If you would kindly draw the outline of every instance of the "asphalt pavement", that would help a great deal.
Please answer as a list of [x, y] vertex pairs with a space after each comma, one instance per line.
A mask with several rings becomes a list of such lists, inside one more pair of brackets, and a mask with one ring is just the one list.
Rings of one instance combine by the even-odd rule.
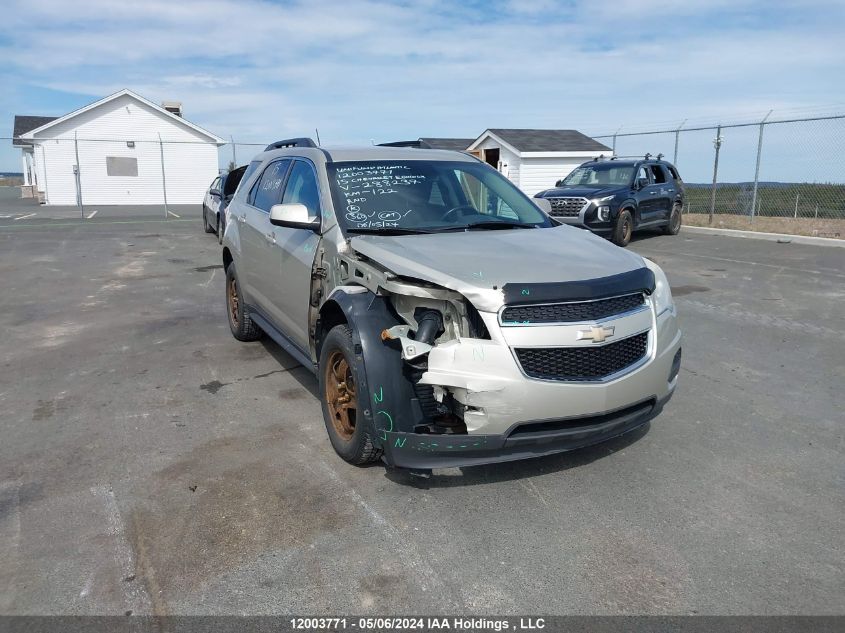
[[425, 480], [387, 472], [382, 465], [354, 468], [336, 457], [326, 437], [314, 377], [271, 342], [238, 343], [226, 327], [220, 250], [214, 236], [203, 234], [197, 210], [167, 220], [151, 213], [99, 214], [90, 220], [50, 217], [0, 218], [0, 614], [326, 614], [472, 613], [485, 614], [842, 614], [845, 586], [843, 394], [845, 372], [845, 250], [695, 234], [640, 237], [629, 247], [661, 264], [672, 283], [685, 334], [680, 389], [662, 414], [644, 430], [591, 449], [517, 463], [437, 471]]

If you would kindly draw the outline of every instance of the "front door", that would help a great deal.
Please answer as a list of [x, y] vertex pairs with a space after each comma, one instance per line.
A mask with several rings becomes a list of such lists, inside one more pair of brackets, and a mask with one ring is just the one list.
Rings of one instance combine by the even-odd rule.
[[648, 166], [640, 166], [637, 172], [637, 178], [638, 188], [637, 196], [639, 215], [639, 220], [638, 225], [642, 224], [646, 224], [655, 220], [658, 212], [658, 203], [659, 187], [655, 187], [651, 171]]
[[291, 163], [291, 159], [282, 159], [270, 163], [256, 182], [247, 198], [248, 204], [243, 207], [242, 218], [236, 218], [240, 223], [241, 254], [244, 261], [244, 269], [240, 281], [244, 285], [248, 299], [253, 305], [269, 316], [272, 311], [272, 300], [265, 294], [266, 283], [265, 278], [269, 275], [274, 275], [276, 271], [271, 267], [267, 268], [272, 242], [272, 226], [269, 221], [269, 212], [271, 207], [280, 202], [285, 178]]
[[[270, 299], [270, 316], [287, 337], [305, 352], [309, 351], [309, 316], [311, 295], [312, 267], [320, 239], [319, 235], [310, 230], [269, 225], [269, 231], [272, 237], [265, 252], [266, 258], [261, 264], [262, 269], [269, 272], [258, 280], [260, 293]], [[314, 168], [310, 162], [297, 158], [293, 163], [285, 185], [282, 203], [299, 203], [305, 205], [312, 217], [321, 217], [320, 193]]]

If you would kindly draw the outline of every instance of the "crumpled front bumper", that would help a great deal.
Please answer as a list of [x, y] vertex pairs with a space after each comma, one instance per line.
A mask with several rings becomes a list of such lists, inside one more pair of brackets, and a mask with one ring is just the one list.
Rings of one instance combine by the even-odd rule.
[[495, 315], [482, 314], [492, 339], [457, 339], [434, 347], [429, 354], [427, 370], [420, 383], [434, 385], [436, 394], [448, 392], [465, 407], [464, 418], [468, 432], [464, 435], [442, 435], [389, 432], [384, 442], [385, 458], [389, 464], [412, 468], [450, 467], [513, 460], [571, 450], [594, 444], [631, 431], [658, 415], [672, 395], [677, 384], [677, 375], [673, 375], [673, 363], [682, 342], [675, 311], [667, 311], [657, 316], [649, 309], [613, 322], [619, 337], [649, 328], [649, 345], [646, 359], [630, 371], [605, 382], [561, 382], [529, 378], [522, 371], [511, 350], [514, 346], [572, 344], [581, 325], [525, 328], [500, 326]]

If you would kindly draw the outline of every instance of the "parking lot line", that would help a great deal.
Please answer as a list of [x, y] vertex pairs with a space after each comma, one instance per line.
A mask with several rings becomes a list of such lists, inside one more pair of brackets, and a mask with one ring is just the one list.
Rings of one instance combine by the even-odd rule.
[[16, 221], [32, 217], [36, 215], [36, 213], [32, 213], [25, 215], [16, 217], [15, 216], [14, 221]]
[[[115, 224], [153, 224], [169, 222], [169, 223], [180, 222], [193, 222], [193, 219], [179, 219], [175, 220], [159, 219], [147, 219], [143, 220], [127, 220], [103, 221], [93, 222], [86, 226], [97, 226]], [[60, 222], [38, 223], [34, 224], [28, 223], [16, 225], [8, 224], [0, 226], [0, 231], [6, 228], [41, 228], [68, 227], [75, 227], [84, 226], [78, 221], [72, 222]]]
[[173, 212], [169, 210], [168, 209], [168, 213], [173, 216], [177, 218], [178, 218], [182, 217]]
[[97, 215], [98, 211], [99, 210], [93, 210], [87, 217], [86, 215], [86, 219], [90, 219]]

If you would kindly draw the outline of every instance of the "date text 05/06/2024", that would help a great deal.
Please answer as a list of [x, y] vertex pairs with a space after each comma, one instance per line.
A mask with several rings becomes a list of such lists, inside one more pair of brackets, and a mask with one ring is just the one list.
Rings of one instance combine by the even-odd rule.
[[293, 630], [328, 631], [354, 630], [365, 631], [381, 631], [388, 630], [403, 631], [424, 630], [489, 631], [504, 631], [511, 630], [520, 631], [541, 630], [545, 628], [545, 619], [530, 617], [508, 618], [456, 617], [360, 617], [356, 618], [342, 617], [297, 617], [289, 619]]

